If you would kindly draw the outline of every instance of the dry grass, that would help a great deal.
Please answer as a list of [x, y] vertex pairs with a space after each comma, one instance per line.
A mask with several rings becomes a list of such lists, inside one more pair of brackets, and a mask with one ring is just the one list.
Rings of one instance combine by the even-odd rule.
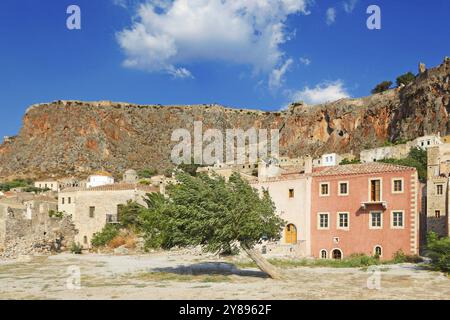
[[115, 249], [125, 245], [126, 243], [126, 237], [122, 236], [123, 235], [119, 235], [115, 237], [108, 243], [108, 247]]

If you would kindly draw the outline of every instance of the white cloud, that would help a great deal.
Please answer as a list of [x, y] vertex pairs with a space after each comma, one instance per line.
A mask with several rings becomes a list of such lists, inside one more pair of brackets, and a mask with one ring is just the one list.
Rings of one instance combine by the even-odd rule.
[[344, 11], [347, 13], [352, 13], [355, 8], [358, 1], [359, 0], [347, 0], [349, 1], [344, 1], [343, 4]]
[[293, 59], [289, 59], [285, 61], [285, 63], [278, 68], [273, 69], [270, 75], [269, 80], [269, 88], [274, 89], [275, 89], [279, 88], [282, 84], [284, 80], [284, 76], [289, 69], [293, 62]]
[[313, 88], [310, 88], [307, 86], [302, 90], [294, 92], [290, 92], [291, 100], [298, 102], [298, 101], [302, 101], [306, 103], [311, 105], [318, 104], [335, 101], [340, 99], [349, 97], [350, 96], [341, 79], [333, 82], [324, 82], [317, 85]]
[[303, 65], [308, 66], [310, 65], [312, 61], [308, 58], [304, 57], [300, 57], [299, 61], [300, 59], [300, 61]]
[[154, 72], [165, 72], [175, 76], [192, 76], [187, 68], [189, 64], [201, 61], [222, 61], [251, 66], [255, 72], [262, 72], [270, 74], [274, 69], [281, 71], [289, 59], [285, 55], [280, 46], [290, 39], [290, 34], [286, 29], [285, 23], [288, 16], [295, 14], [309, 14], [307, 7], [308, 0], [150, 0], [139, 6], [132, 26], [119, 32], [116, 39], [126, 55], [124, 66]]
[[333, 24], [335, 22], [336, 18], [336, 9], [334, 8], [328, 8], [326, 12], [326, 23], [329, 25]]
[[127, 8], [128, 6], [127, 0], [112, 0], [113, 4], [117, 6], [119, 6], [123, 8]]

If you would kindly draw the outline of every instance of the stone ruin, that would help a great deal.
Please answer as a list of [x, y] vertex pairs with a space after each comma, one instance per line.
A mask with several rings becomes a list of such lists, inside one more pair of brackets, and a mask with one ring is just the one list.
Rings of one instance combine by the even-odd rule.
[[57, 201], [37, 200], [25, 201], [22, 203], [0, 198], [0, 258], [13, 259], [23, 256], [49, 254], [69, 250], [71, 245], [74, 241], [76, 230], [70, 216], [50, 216], [49, 211], [57, 212]]

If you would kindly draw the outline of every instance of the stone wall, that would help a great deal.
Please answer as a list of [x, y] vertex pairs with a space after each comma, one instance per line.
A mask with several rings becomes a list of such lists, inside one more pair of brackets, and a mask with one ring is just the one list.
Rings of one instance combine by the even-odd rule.
[[0, 203], [0, 257], [7, 258], [16, 258], [22, 255], [45, 254], [55, 251], [61, 251], [68, 250], [74, 239], [76, 232], [70, 216], [65, 216], [61, 218], [53, 217], [49, 217], [49, 210], [57, 210], [56, 203], [32, 200], [24, 204]]

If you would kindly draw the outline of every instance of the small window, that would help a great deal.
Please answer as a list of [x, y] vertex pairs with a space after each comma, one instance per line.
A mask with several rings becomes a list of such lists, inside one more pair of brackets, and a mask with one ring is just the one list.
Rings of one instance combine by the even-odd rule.
[[443, 185], [437, 185], [436, 187], [436, 191], [437, 195], [443, 195]]
[[61, 202], [64, 206], [65, 202], [65, 198], [63, 196], [61, 199], [62, 202]]
[[328, 257], [327, 251], [325, 250], [321, 250], [320, 255], [321, 259], [327, 259]]
[[89, 207], [89, 216], [90, 218], [94, 218], [95, 214], [95, 208], [96, 207], [93, 206]]
[[382, 247], [380, 246], [375, 246], [374, 251], [374, 255], [378, 257], [381, 257], [382, 255]]
[[339, 213], [338, 216], [338, 228], [341, 229], [348, 229], [349, 227], [349, 214], [347, 213]]
[[68, 197], [68, 204], [71, 204], [71, 197]]
[[399, 211], [394, 211], [392, 215], [392, 227], [395, 228], [403, 228], [404, 226], [404, 217], [403, 212]]
[[328, 229], [329, 227], [329, 214], [327, 213], [322, 213], [320, 214], [319, 215], [319, 229]]
[[396, 193], [402, 193], [403, 191], [403, 180], [401, 179], [394, 179], [393, 184], [393, 192]]
[[441, 217], [440, 210], [435, 210], [435, 218], [440, 218]]
[[84, 236], [83, 239], [83, 243], [86, 244], [88, 243], [88, 239], [87, 236]]
[[339, 185], [339, 195], [348, 195], [348, 182], [340, 182]]
[[372, 212], [371, 215], [370, 221], [370, 225], [372, 229], [381, 229], [382, 227], [382, 213], [380, 212]]
[[329, 184], [327, 183], [321, 183], [320, 186], [320, 195], [323, 196], [328, 196], [329, 194]]
[[289, 189], [289, 198], [294, 198], [294, 189]]

